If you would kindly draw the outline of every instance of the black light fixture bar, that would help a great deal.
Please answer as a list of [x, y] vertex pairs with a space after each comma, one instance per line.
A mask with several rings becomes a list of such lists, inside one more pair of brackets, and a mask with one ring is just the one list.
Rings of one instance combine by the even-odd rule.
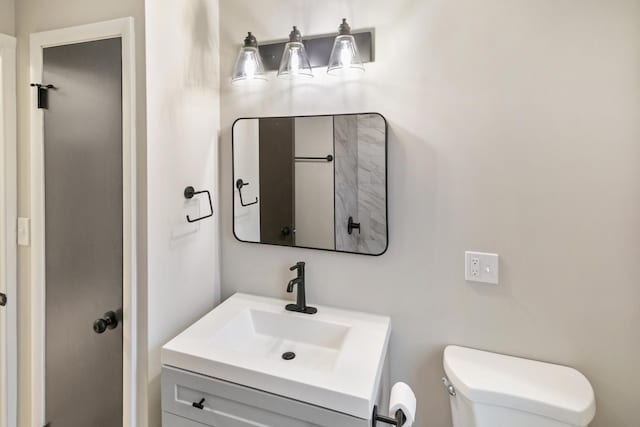
[[[310, 62], [312, 68], [323, 67], [327, 66], [336, 35], [335, 33], [330, 35], [311, 37], [303, 40]], [[280, 42], [269, 42], [259, 44], [259, 49], [262, 59], [264, 65], [265, 71], [278, 71], [285, 45], [287, 41]], [[361, 30], [352, 32], [357, 44], [361, 58], [363, 63], [373, 62], [375, 60], [374, 55], [374, 34], [373, 30]]]

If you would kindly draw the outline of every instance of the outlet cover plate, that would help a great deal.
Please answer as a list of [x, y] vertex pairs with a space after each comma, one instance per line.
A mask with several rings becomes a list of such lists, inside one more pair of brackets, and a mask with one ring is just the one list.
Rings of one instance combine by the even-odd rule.
[[498, 284], [499, 274], [499, 254], [479, 252], [467, 251], [465, 253], [465, 280], [471, 282]]

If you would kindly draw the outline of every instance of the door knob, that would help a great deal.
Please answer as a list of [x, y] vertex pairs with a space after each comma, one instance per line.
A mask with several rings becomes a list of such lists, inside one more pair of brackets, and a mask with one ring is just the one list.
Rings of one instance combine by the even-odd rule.
[[281, 229], [281, 233], [283, 236], [287, 236], [293, 233], [294, 234], [296, 233], [296, 229], [292, 226], [291, 227], [287, 226], [283, 226]]
[[94, 331], [99, 334], [103, 333], [108, 329], [113, 329], [117, 327], [118, 323], [117, 315], [114, 311], [110, 311], [105, 313], [103, 318], [98, 319], [94, 322], [93, 327]]
[[2, 293], [0, 293], [0, 306], [6, 306], [7, 302], [7, 298], [6, 294]]

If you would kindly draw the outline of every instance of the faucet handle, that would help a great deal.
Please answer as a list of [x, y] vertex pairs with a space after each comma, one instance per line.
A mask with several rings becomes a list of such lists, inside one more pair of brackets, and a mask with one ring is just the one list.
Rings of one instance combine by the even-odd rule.
[[305, 262], [300, 261], [295, 264], [295, 265], [290, 267], [290, 271], [299, 270], [299, 271], [305, 267]]

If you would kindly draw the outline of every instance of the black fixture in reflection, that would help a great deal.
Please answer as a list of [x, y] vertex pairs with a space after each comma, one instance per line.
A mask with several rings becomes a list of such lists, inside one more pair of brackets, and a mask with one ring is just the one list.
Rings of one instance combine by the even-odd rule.
[[236, 188], [238, 189], [239, 193], [240, 200], [241, 206], [245, 207], [256, 204], [258, 203], [258, 199], [256, 196], [255, 201], [247, 203], [244, 203], [242, 196], [242, 192], [241, 189], [245, 186], [247, 186], [251, 184], [249, 182], [245, 182], [241, 179], [236, 180]]
[[305, 285], [305, 262], [300, 261], [290, 268], [291, 271], [297, 270], [297, 277], [289, 281], [287, 288], [287, 293], [292, 293], [295, 285], [298, 285], [297, 298], [296, 304], [289, 304], [285, 306], [286, 310], [308, 314], [313, 314], [317, 313], [317, 308], [306, 306]]
[[322, 157], [314, 157], [296, 156], [295, 159], [297, 161], [319, 161], [332, 162], [334, 158], [333, 155], [329, 154], [329, 155]]
[[350, 235], [352, 234], [354, 229], [357, 229], [359, 234], [360, 234], [360, 223], [358, 223], [354, 222], [353, 218], [351, 215], [348, 220], [348, 234]]
[[[288, 236], [291, 234], [292, 230], [292, 228], [288, 226], [283, 226], [281, 229], [281, 235], [284, 236]], [[294, 231], [295, 233], [295, 230]]]
[[199, 218], [191, 219], [189, 215], [186, 215], [186, 220], [190, 223], [196, 222], [213, 216], [213, 208], [212, 204], [211, 195], [208, 190], [197, 191], [191, 186], [187, 186], [184, 191], [184, 197], [187, 199], [192, 199], [195, 195], [205, 193], [207, 193], [210, 210], [210, 214], [206, 215]]

